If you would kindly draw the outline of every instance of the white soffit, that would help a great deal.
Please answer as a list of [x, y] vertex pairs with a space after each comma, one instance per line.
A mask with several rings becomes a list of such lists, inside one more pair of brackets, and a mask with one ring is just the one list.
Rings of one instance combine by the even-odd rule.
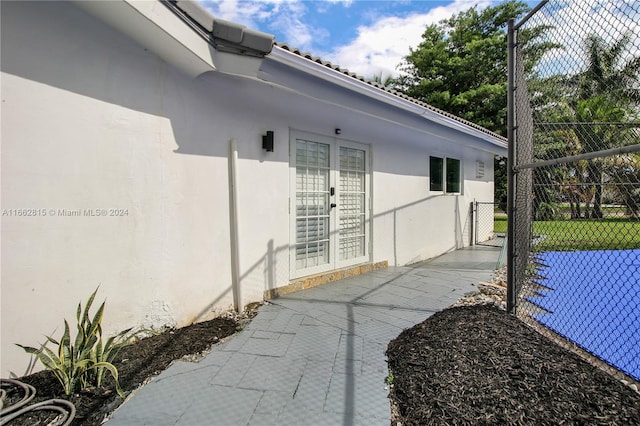
[[[282, 48], [275, 46], [267, 58], [320, 79], [328, 81], [341, 87], [422, 117], [432, 122], [436, 123], [490, 143], [496, 148], [496, 152], [506, 155], [507, 143], [506, 139], [468, 125], [463, 122], [447, 116], [391, 93], [380, 89], [372, 85], [325, 65], [316, 62]], [[268, 76], [263, 76], [268, 82]]]
[[73, 4], [131, 38], [169, 63], [191, 76], [195, 77], [205, 72], [216, 70], [214, 63], [215, 49], [191, 28], [165, 6], [161, 2], [140, 0], [106, 1], [72, 0]]

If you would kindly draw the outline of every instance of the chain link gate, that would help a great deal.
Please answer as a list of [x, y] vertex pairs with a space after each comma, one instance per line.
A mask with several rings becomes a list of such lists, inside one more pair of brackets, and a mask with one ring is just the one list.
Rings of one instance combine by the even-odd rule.
[[[509, 42], [508, 135], [509, 139], [508, 254], [508, 310], [549, 336], [578, 347], [596, 363], [627, 379], [640, 379], [640, 3], [613, 0], [568, 2], [552, 0], [541, 3], [519, 23], [509, 22]], [[538, 39], [552, 48], [537, 58], [529, 47], [528, 39], [539, 27], [545, 27]]]
[[485, 202], [473, 201], [472, 206], [473, 222], [472, 245], [478, 245], [494, 247], [503, 247], [507, 229], [507, 219], [506, 212], [500, 209], [498, 203], [490, 202]]

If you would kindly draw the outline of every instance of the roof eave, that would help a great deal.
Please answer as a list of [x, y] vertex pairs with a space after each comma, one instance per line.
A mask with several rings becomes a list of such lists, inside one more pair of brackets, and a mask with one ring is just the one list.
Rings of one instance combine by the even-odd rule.
[[73, 4], [93, 16], [124, 34], [187, 74], [193, 77], [208, 71], [217, 70], [214, 61], [214, 48], [206, 43], [167, 8], [159, 2], [135, 1], [128, 0], [118, 1], [101, 1], [73, 0]]
[[243, 56], [251, 56], [261, 58], [270, 53], [275, 42], [275, 36], [273, 35], [250, 29], [243, 25], [216, 18], [194, 0], [159, 0], [190, 21], [194, 28], [202, 32], [204, 36], [217, 50], [237, 54]]
[[247, 76], [255, 78], [262, 60], [273, 48], [274, 36], [249, 29], [241, 25], [217, 19], [198, 4], [190, 0], [167, 0], [149, 1], [131, 0], [109, 1], [71, 0], [76, 6], [129, 37], [170, 64], [192, 77], [211, 71]]
[[490, 143], [495, 149], [495, 154], [506, 155], [507, 145], [506, 139], [486, 129], [461, 119], [449, 117], [446, 113], [421, 105], [415, 101], [384, 90], [344, 70], [337, 70], [327, 63], [317, 59], [305, 57], [276, 45], [267, 58], [317, 78], [325, 80], [354, 92], [422, 117], [430, 121], [461, 132]]

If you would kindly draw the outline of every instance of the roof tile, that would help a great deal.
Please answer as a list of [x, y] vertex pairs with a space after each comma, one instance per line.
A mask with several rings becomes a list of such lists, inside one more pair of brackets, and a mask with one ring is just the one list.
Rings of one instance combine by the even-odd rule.
[[230, 42], [236, 45], [237, 52], [243, 54], [251, 53], [255, 55], [265, 55], [271, 52], [273, 45], [277, 46], [313, 62], [320, 64], [391, 94], [399, 97], [436, 113], [452, 119], [501, 140], [506, 141], [504, 137], [496, 134], [483, 127], [455, 115], [439, 109], [421, 101], [352, 72], [312, 54], [301, 50], [286, 43], [276, 42], [274, 36], [272, 35], [249, 29], [244, 26], [212, 17], [210, 13], [193, 0], [169, 0], [170, 4], [174, 5], [185, 14], [213, 36], [215, 42], [216, 38], [221, 40], [227, 49]]
[[452, 119], [504, 141], [507, 139], [481, 126], [459, 117], [451, 113], [445, 111], [393, 89], [387, 87], [382, 84], [358, 75], [347, 70], [317, 57], [314, 60], [310, 53], [303, 52], [299, 49], [291, 46], [286, 43], [275, 42], [275, 45], [307, 59], [320, 63], [339, 72], [361, 81], [369, 84], [379, 89], [409, 101], [424, 108]]

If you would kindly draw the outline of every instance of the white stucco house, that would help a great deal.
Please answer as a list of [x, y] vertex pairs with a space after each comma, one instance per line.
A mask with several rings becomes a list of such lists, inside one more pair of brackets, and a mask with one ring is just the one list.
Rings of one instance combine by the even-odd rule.
[[75, 307], [99, 285], [98, 300], [107, 299], [104, 326], [109, 334], [130, 326], [180, 326], [211, 318], [221, 312], [288, 291], [385, 265], [404, 265], [426, 259], [469, 244], [469, 202], [493, 200], [493, 155], [506, 155], [506, 140], [480, 127], [393, 92], [273, 40], [272, 36], [214, 18], [192, 1], [1, 1], [1, 307], [1, 376], [24, 375], [30, 358], [13, 343], [36, 345], [48, 334], [60, 335], [63, 318], [74, 320]]

